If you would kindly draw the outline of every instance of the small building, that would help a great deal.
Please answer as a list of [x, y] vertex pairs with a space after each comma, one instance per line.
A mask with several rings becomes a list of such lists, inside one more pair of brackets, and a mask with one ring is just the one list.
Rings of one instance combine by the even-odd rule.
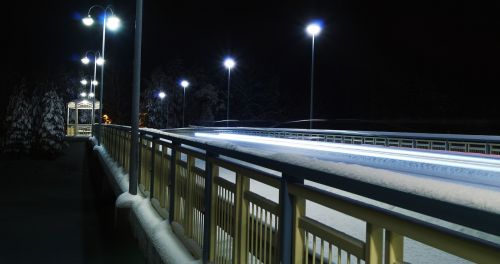
[[73, 101], [67, 104], [67, 119], [66, 136], [90, 136], [92, 133], [92, 123], [96, 124], [96, 117], [100, 112], [100, 102], [98, 101], [93, 102], [93, 101], [85, 99]]

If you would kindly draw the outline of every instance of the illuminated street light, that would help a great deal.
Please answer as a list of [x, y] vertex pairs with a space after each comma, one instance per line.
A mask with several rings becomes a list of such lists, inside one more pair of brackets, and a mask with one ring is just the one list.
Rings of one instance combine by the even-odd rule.
[[82, 97], [86, 97], [87, 95], [87, 93], [85, 92], [81, 92], [80, 95]]
[[159, 98], [163, 100], [166, 96], [166, 93], [164, 92], [159, 92], [158, 97], [159, 95]]
[[89, 64], [90, 60], [86, 55], [85, 57], [81, 59], [81, 62], [86, 65]]
[[313, 119], [313, 108], [314, 86], [314, 49], [315, 37], [320, 33], [322, 29], [320, 24], [318, 23], [311, 23], [306, 27], [306, 31], [312, 38], [312, 44], [311, 61], [311, 65], [310, 96], [310, 109], [309, 124], [309, 128], [312, 129], [313, 127], [312, 121]]
[[88, 95], [89, 98], [92, 98], [96, 95], [92, 92], [90, 92]]
[[99, 56], [96, 60], [96, 64], [100, 66], [102, 66], [103, 65], [105, 61], [104, 58], [100, 57]]
[[88, 83], [89, 82], [85, 79], [83, 79], [79, 82], [83, 85], [87, 85]]
[[89, 15], [88, 16], [82, 19], [83, 24], [87, 26], [91, 26], [94, 22], [93, 18]]
[[182, 127], [184, 127], [184, 119], [185, 121], [184, 117], [185, 101], [185, 93], [186, 89], [189, 85], [189, 82], [186, 80], [182, 80], [180, 83], [180, 84], [183, 88], [183, 109], [182, 114], [183, 112], [182, 119]]
[[228, 127], [229, 117], [229, 107], [230, 89], [230, 80], [231, 70], [234, 66], [235, 68], [236, 62], [231, 57], [227, 57], [224, 61], [224, 67], [228, 69], [228, 79], [227, 92], [227, 104], [226, 123], [226, 127]]
[[[96, 63], [101, 66], [101, 75], [100, 102], [100, 109], [102, 114], [104, 107], [103, 97], [104, 83], [104, 71], [105, 51], [105, 47], [106, 27], [110, 30], [114, 31], [119, 28], [120, 24], [120, 19], [115, 15], [111, 6], [104, 7], [99, 5], [94, 5], [89, 8], [88, 12], [88, 16], [81, 21], [87, 26], [91, 26], [93, 24], [93, 20], [91, 15], [91, 11], [95, 8], [100, 8], [104, 13], [103, 20], [102, 37], [102, 41], [101, 58], [96, 59]], [[98, 131], [97, 136], [98, 145], [100, 146], [101, 140], [102, 116], [103, 115], [99, 115], [99, 127]]]
[[119, 28], [121, 23], [119, 18], [117, 16], [113, 15], [108, 19], [107, 24], [108, 25], [106, 25], [108, 29], [113, 30], [113, 31], [118, 29]]
[[98, 85], [98, 81], [97, 80], [93, 80], [92, 83], [93, 86], [97, 86]]

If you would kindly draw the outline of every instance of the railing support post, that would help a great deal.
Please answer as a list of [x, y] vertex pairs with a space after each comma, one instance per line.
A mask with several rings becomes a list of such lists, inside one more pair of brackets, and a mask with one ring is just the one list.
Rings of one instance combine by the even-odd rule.
[[215, 223], [215, 215], [212, 215], [214, 204], [216, 198], [217, 192], [213, 183], [214, 167], [212, 163], [209, 159], [216, 156], [216, 155], [207, 151], [205, 158], [205, 177], [204, 200], [204, 227], [203, 244], [202, 263], [209, 263], [214, 258], [215, 248], [216, 230]]
[[235, 259], [235, 263], [246, 264], [248, 259], [247, 242], [247, 219], [249, 203], [244, 198], [244, 193], [249, 190], [250, 182], [249, 178], [237, 173], [236, 176], [235, 208], [235, 218], [236, 230], [234, 239], [235, 245], [233, 251], [233, 255]]
[[[302, 210], [296, 210], [297, 201], [294, 196], [289, 193], [288, 188], [288, 183], [303, 183], [303, 180], [295, 178], [286, 174], [283, 174], [281, 180], [279, 204], [281, 209], [279, 222], [279, 263], [286, 264], [292, 264], [294, 259], [293, 254], [300, 254], [295, 247], [299, 247], [301, 245], [296, 245], [295, 236], [298, 226], [295, 220], [298, 216], [297, 214]], [[302, 248], [300, 248], [299, 252], [302, 252]]]
[[151, 150], [151, 158], [150, 167], [151, 165], [150, 172], [150, 199], [153, 199], [154, 195], [154, 181], [155, 167], [156, 143], [157, 137], [153, 137], [151, 143], [152, 141]]
[[383, 228], [374, 225], [367, 222], [366, 227], [366, 258], [367, 264], [382, 264], [383, 253]]
[[385, 257], [385, 264], [396, 264], [403, 263], [404, 241], [404, 237], [398, 234], [388, 230], [386, 230], [385, 237], [386, 241], [385, 242], [385, 248], [386, 252]]
[[177, 153], [177, 149], [179, 146], [179, 144], [172, 142], [171, 149], [170, 164], [169, 185], [169, 221], [171, 224], [174, 220], [175, 208], [175, 196], [176, 168]]

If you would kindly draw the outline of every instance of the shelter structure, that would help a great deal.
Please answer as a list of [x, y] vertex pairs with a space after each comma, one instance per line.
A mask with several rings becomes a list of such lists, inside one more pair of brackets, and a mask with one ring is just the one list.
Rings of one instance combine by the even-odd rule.
[[92, 132], [92, 124], [95, 124], [95, 116], [100, 113], [100, 102], [95, 100], [95, 102], [85, 99], [80, 100], [72, 101], [67, 104], [67, 127], [66, 132], [67, 136], [91, 136]]

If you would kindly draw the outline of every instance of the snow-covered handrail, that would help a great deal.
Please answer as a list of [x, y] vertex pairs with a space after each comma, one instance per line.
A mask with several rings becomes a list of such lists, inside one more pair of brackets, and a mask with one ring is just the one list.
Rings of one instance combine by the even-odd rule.
[[[500, 257], [500, 247], [415, 218], [396, 213], [373, 205], [304, 185], [304, 181], [309, 181], [338, 189], [384, 203], [474, 229], [496, 236], [500, 236], [500, 214], [494, 209], [474, 208], [461, 203], [396, 189], [351, 177], [341, 170], [331, 171], [322, 168], [320, 163], [314, 163], [319, 167], [312, 167], [286, 156], [271, 156], [227, 143], [204, 139], [176, 133], [144, 128], [140, 130], [140, 189], [158, 204], [159, 212], [163, 207], [172, 223], [177, 223], [182, 227], [179, 232], [186, 236], [189, 244], [197, 245], [203, 248], [203, 259], [208, 260], [222, 248], [211, 252], [206, 246], [219, 238], [215, 231], [235, 239], [236, 244], [226, 247], [244, 251], [231, 253], [231, 258], [243, 261], [249, 252], [257, 259], [259, 251], [240, 245], [237, 235], [242, 223], [246, 228], [253, 223], [259, 223], [280, 246], [286, 249], [285, 253], [300, 258], [304, 252], [293, 251], [288, 243], [299, 233], [304, 232], [320, 237], [326, 242], [341, 241], [351, 249], [347, 253], [374, 264], [365, 251], [374, 250], [370, 244], [372, 240], [382, 239], [381, 230], [387, 229], [386, 239], [390, 239], [396, 248], [395, 260], [402, 260], [402, 236], [406, 236], [468, 259], [479, 262]], [[367, 222], [367, 242], [343, 235], [333, 229], [305, 216], [305, 200], [312, 201], [363, 220]], [[130, 126], [105, 125], [104, 130], [103, 145], [112, 157], [128, 171], [128, 151], [130, 140]], [[279, 189], [279, 203], [251, 192], [249, 183], [250, 179]], [[267, 212], [264, 220], [262, 213], [248, 213], [249, 207], [241, 207], [242, 201]], [[232, 180], [221, 177], [221, 171], [214, 168], [222, 168], [237, 173]], [[267, 218], [268, 212], [279, 224], [280, 238], [275, 227], [270, 227]], [[452, 249], [442, 243], [447, 239], [458, 246]], [[362, 169], [358, 173], [372, 173], [372, 170]], [[251, 233], [251, 239], [257, 239], [260, 235]], [[270, 249], [269, 253], [281, 252], [274, 249]], [[249, 232], [256, 232], [255, 229], [244, 229]], [[301, 243], [307, 243], [302, 234]], [[199, 226], [199, 221], [204, 221], [204, 226]], [[282, 255], [273, 257], [284, 259]]]

